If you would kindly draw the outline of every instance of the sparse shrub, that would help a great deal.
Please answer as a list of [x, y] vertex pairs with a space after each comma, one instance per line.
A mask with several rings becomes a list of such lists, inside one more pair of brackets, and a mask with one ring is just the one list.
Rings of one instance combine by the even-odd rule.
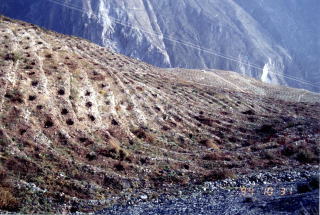
[[255, 115], [255, 111], [251, 109], [249, 110], [241, 112], [246, 115]]
[[214, 122], [212, 119], [205, 117], [202, 115], [198, 116], [195, 116], [195, 119], [199, 121], [201, 123], [208, 126], [212, 126]]
[[204, 177], [204, 180], [207, 181], [218, 180], [222, 180], [228, 178], [235, 178], [236, 176], [234, 172], [232, 170], [228, 169], [214, 169], [216, 170], [212, 170], [209, 174]]
[[119, 158], [120, 160], [124, 160], [128, 155], [128, 154], [125, 150], [121, 149], [119, 151]]
[[115, 106], [115, 110], [118, 112], [121, 110], [121, 106], [118, 104]]
[[138, 86], [135, 88], [139, 91], [143, 91], [143, 88], [139, 86]]
[[83, 143], [87, 141], [88, 139], [84, 137], [80, 137], [79, 140], [82, 144]]
[[26, 65], [24, 68], [24, 69], [29, 70], [33, 69], [33, 66], [29, 65]]
[[3, 56], [3, 59], [7, 61], [11, 61], [10, 60], [14, 62], [18, 61], [18, 60], [22, 59], [22, 57], [21, 53], [13, 52], [15, 53], [8, 53]]
[[147, 142], [151, 143], [155, 141], [155, 140], [154, 136], [148, 133], [142, 128], [138, 128], [138, 129], [132, 131], [133, 134], [140, 139], [141, 139]]
[[211, 152], [213, 153], [208, 153], [204, 155], [202, 159], [205, 160], [212, 161], [219, 160], [223, 160], [223, 156], [215, 152]]
[[127, 167], [123, 162], [119, 162], [114, 165], [114, 166], [117, 171], [124, 171]]
[[286, 156], [291, 156], [296, 152], [296, 148], [294, 146], [290, 145], [286, 145], [286, 147], [285, 145], [282, 151], [282, 154]]
[[261, 156], [266, 159], [271, 160], [273, 160], [277, 158], [277, 154], [276, 156], [275, 152], [273, 152], [265, 150], [265, 151], [262, 152]]
[[120, 124], [114, 119], [112, 119], [111, 124], [115, 126], [118, 126]]
[[123, 189], [123, 185], [120, 183], [119, 179], [113, 178], [114, 177], [105, 176], [104, 178], [103, 185], [106, 187], [113, 188], [111, 189], [121, 190]]
[[93, 106], [92, 102], [88, 101], [90, 102], [86, 102], [86, 107], [89, 108]]
[[121, 149], [119, 145], [112, 139], [109, 139], [108, 142], [108, 144], [106, 148], [104, 148], [97, 150], [97, 154], [99, 154], [103, 156], [108, 157], [115, 159], [118, 159], [119, 157], [119, 152]]
[[32, 95], [30, 95], [28, 99], [30, 100], [28, 101], [34, 101], [36, 98], [36, 96]]
[[108, 131], [110, 135], [121, 142], [124, 142], [128, 141], [127, 136], [129, 135], [127, 135], [125, 130], [121, 129], [121, 127], [117, 127], [113, 126], [109, 128]]
[[307, 147], [301, 146], [287, 145], [289, 146], [285, 146], [281, 152], [284, 155], [288, 157], [292, 157], [302, 163], [310, 163], [318, 161], [318, 159], [315, 153], [316, 152], [311, 150], [313, 149]]
[[162, 130], [167, 131], [171, 130], [169, 126], [165, 125], [163, 127], [162, 125]]
[[256, 131], [258, 134], [269, 136], [270, 136], [276, 133], [276, 131], [273, 127], [272, 125], [265, 125], [261, 126], [258, 130], [257, 128]]
[[42, 110], [43, 108], [43, 106], [42, 105], [38, 105], [35, 107], [39, 110]]
[[67, 125], [71, 125], [69, 126], [74, 125], [74, 121], [72, 119], [69, 119], [66, 121]]
[[20, 134], [20, 135], [24, 135], [27, 131], [26, 129], [21, 129], [19, 130]]
[[147, 135], [145, 131], [141, 128], [134, 130], [133, 133], [134, 134], [140, 139], [146, 139]]
[[44, 56], [48, 59], [51, 59], [52, 58], [52, 54], [47, 54]]
[[311, 163], [316, 160], [316, 158], [313, 152], [308, 148], [300, 148], [296, 156], [296, 158], [299, 162], [304, 163]]
[[126, 109], [128, 111], [129, 111], [133, 110], [134, 106], [133, 104], [129, 104]]
[[70, 112], [68, 110], [64, 108], [64, 109], [61, 110], [61, 114], [64, 115], [68, 114]]
[[95, 121], [96, 120], [95, 116], [94, 116], [90, 114], [88, 116], [91, 121]]
[[203, 156], [203, 160], [213, 161], [218, 160], [223, 160], [230, 161], [234, 159], [231, 156], [224, 153], [218, 152], [211, 152], [209, 153], [208, 153]]
[[4, 187], [0, 187], [0, 208], [1, 210], [16, 211], [20, 208], [19, 207], [18, 201], [14, 196], [11, 189], [9, 188]]
[[63, 89], [59, 89], [58, 91], [58, 95], [65, 95], [65, 90]]
[[87, 154], [86, 157], [89, 161], [91, 161], [97, 159], [97, 156], [95, 152], [91, 152]]
[[105, 76], [104, 75], [99, 73], [100, 72], [94, 71], [91, 73], [93, 75], [90, 75], [90, 79], [94, 81], [104, 81], [105, 80]]
[[22, 93], [18, 90], [10, 90], [12, 91], [8, 91], [4, 96], [6, 98], [10, 100], [11, 102], [16, 103], [22, 103], [24, 102], [23, 98], [24, 100]]
[[47, 128], [53, 127], [54, 125], [53, 121], [50, 119], [48, 119], [45, 123], [44, 127]]
[[4, 169], [0, 168], [0, 185], [4, 185], [6, 183], [7, 177], [7, 173]]
[[150, 163], [150, 158], [148, 157], [142, 157], [140, 158], [140, 162], [142, 165], [146, 165]]

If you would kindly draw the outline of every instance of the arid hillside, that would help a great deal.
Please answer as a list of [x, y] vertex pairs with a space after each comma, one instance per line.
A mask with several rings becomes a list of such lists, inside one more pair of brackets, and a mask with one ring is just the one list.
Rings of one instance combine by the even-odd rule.
[[320, 126], [320, 95], [305, 91], [268, 85], [261, 82], [226, 71], [201, 71], [178, 69], [160, 69], [115, 53], [84, 40], [59, 34], [22, 22], [0, 17], [0, 202], [0, 210], [17, 210], [27, 212], [47, 211], [62, 212], [67, 204], [75, 210], [88, 211], [121, 201], [131, 195], [144, 191], [155, 198], [159, 193], [170, 192], [170, 187], [181, 187], [206, 181], [232, 178], [259, 170], [276, 171], [293, 168], [317, 168], [319, 160]]

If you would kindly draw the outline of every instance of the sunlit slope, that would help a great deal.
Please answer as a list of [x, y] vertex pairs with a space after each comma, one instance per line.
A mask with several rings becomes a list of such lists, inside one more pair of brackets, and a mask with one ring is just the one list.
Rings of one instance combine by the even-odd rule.
[[274, 168], [298, 168], [318, 164], [320, 121], [319, 95], [297, 90], [272, 86], [225, 71], [215, 71], [211, 73], [179, 69], [164, 70], [110, 51], [82, 39], [70, 37], [45, 30], [33, 25], [0, 17], [0, 84], [0, 189], [5, 190], [8, 201], [0, 205], [1, 209], [37, 208], [41, 211], [47, 210], [58, 211], [64, 203], [88, 206], [98, 200], [100, 205], [111, 204], [118, 200], [128, 198], [128, 193], [146, 190], [156, 196], [172, 186], [185, 186], [189, 184], [232, 177], [263, 169], [270, 172]]

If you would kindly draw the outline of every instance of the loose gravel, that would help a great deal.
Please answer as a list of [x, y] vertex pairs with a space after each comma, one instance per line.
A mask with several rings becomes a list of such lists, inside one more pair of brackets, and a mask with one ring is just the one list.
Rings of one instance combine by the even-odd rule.
[[286, 171], [278, 173], [263, 172], [234, 179], [230, 179], [213, 182], [208, 182], [203, 185], [187, 190], [179, 191], [179, 196], [162, 195], [157, 199], [147, 201], [145, 193], [141, 197], [130, 201], [125, 205], [116, 205], [98, 212], [95, 214], [104, 215], [122, 214], [125, 215], [150, 214], [165, 214], [176, 215], [196, 214], [201, 215], [216, 214], [230, 215], [241, 214], [281, 214], [285, 215], [294, 214], [318, 214], [319, 196], [319, 189], [310, 187], [310, 180], [318, 177], [320, 172], [316, 171], [305, 170], [303, 171]]

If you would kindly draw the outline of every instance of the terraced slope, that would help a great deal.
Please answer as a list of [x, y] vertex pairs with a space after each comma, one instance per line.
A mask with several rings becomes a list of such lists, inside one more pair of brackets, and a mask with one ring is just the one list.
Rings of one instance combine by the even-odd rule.
[[169, 70], [160, 69], [115, 53], [79, 38], [69, 37], [42, 29], [33, 25], [0, 17], [0, 84], [0, 186], [2, 191], [0, 195], [0, 209], [27, 211], [48, 211], [63, 212], [63, 204], [72, 205], [79, 210], [95, 210], [98, 201], [101, 207], [123, 199], [139, 191], [147, 191], [156, 196], [174, 186], [187, 186], [188, 184], [233, 177], [263, 169], [274, 171], [274, 167], [280, 170], [284, 168], [302, 168], [318, 164], [320, 128], [320, 95], [288, 88], [275, 87], [226, 71], [205, 72], [179, 69]]

